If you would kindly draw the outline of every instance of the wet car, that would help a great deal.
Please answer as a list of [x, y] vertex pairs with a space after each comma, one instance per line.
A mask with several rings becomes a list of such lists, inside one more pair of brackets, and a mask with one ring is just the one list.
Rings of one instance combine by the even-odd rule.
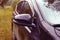
[[[17, 11], [18, 6], [17, 6], [15, 11], [16, 13], [14, 13], [15, 15], [13, 19], [13, 22], [16, 23], [17, 25], [20, 25], [23, 26], [26, 29], [26, 31], [29, 31], [27, 32], [29, 36], [30, 40], [60, 40], [60, 11], [59, 11], [59, 8], [60, 6], [56, 4], [59, 4], [59, 1], [55, 1], [54, 3], [51, 4], [48, 4], [48, 1], [46, 2], [43, 1], [43, 0], [25, 0], [25, 1], [22, 1], [22, 3], [21, 4], [27, 2], [29, 5], [30, 8], [29, 10], [30, 10], [30, 12], [26, 12], [26, 10], [24, 10], [25, 8], [23, 10], [25, 11], [23, 11], [22, 12], [20, 11], [20, 13], [19, 13], [19, 11]], [[20, 7], [20, 8], [22, 8]], [[30, 13], [30, 12], [32, 12]], [[20, 13], [22, 13], [20, 14]], [[20, 5], [21, 6], [21, 5]], [[23, 5], [22, 5], [23, 6]], [[56, 6], [57, 5], [57, 6]], [[27, 7], [26, 7], [27, 8]], [[22, 9], [21, 9], [22, 10]], [[28, 11], [28, 10], [27, 10]], [[32, 14], [31, 13], [32, 13]]]

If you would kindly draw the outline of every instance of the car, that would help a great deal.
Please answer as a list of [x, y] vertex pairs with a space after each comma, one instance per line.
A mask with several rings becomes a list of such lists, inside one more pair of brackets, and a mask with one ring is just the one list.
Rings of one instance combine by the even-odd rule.
[[[17, 14], [15, 13], [16, 14], [13, 19], [13, 23], [17, 23], [15, 24], [20, 25], [22, 26], [28, 30], [25, 30], [29, 32], [27, 32], [30, 36], [30, 40], [60, 40], [60, 11], [56, 9], [58, 7], [54, 8], [56, 7], [54, 6], [58, 1], [54, 4], [55, 3], [48, 5], [49, 4], [45, 5], [47, 3], [42, 0], [27, 0], [24, 2], [28, 2], [29, 5], [32, 13], [32, 17], [28, 12], [27, 14], [25, 13], [19, 14], [20, 13], [16, 10], [14, 10], [18, 13]], [[48, 4], [48, 1], [47, 2]], [[22, 12], [23, 12], [23, 11], [22, 10]], [[28, 28], [26, 28], [26, 27], [27, 27]]]

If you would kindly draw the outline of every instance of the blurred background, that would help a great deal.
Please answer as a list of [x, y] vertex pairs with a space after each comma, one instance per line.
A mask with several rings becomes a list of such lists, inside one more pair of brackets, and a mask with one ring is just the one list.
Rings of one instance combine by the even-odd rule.
[[0, 0], [0, 40], [12, 40], [12, 15], [13, 17], [12, 13], [14, 10], [16, 5], [19, 0]]

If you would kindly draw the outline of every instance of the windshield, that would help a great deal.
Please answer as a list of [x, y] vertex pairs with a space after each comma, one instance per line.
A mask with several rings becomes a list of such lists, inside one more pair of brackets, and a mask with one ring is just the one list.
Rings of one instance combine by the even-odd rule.
[[55, 4], [48, 4], [48, 2], [44, 2], [43, 0], [37, 0], [37, 5], [38, 3], [39, 9], [40, 9], [42, 13], [41, 13], [43, 16], [45, 20], [48, 20], [46, 21], [53, 25], [54, 24], [60, 24], [60, 6], [58, 5], [57, 5], [59, 1], [54, 3]]

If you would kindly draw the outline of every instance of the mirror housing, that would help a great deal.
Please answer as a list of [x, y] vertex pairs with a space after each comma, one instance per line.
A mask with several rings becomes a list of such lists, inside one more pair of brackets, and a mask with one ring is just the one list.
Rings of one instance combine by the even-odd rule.
[[13, 18], [13, 22], [20, 25], [24, 26], [28, 26], [31, 27], [35, 25], [32, 25], [32, 19], [30, 15], [28, 14], [19, 14], [17, 15]]

